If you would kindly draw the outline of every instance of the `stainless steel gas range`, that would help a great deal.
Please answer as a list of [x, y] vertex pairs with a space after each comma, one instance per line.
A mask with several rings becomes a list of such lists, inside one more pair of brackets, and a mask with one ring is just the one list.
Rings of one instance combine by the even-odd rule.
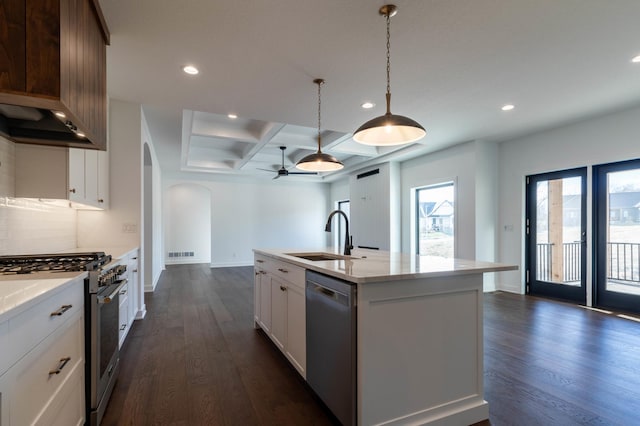
[[8, 256], [0, 256], [0, 275], [21, 275], [28, 274], [45, 278], [61, 272], [88, 271], [88, 276], [84, 282], [85, 316], [85, 387], [87, 414], [86, 423], [92, 426], [100, 424], [117, 378], [119, 369], [119, 351], [118, 347], [119, 325], [119, 293], [126, 280], [122, 277], [126, 270], [126, 266], [113, 261], [111, 257], [103, 252], [85, 252], [79, 253]]

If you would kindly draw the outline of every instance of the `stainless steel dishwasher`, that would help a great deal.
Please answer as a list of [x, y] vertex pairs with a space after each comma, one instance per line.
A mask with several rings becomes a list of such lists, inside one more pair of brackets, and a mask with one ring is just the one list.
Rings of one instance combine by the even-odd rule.
[[306, 327], [307, 357], [307, 381], [309, 385], [342, 424], [346, 426], [356, 424], [356, 287], [357, 285], [308, 270], [306, 274]]

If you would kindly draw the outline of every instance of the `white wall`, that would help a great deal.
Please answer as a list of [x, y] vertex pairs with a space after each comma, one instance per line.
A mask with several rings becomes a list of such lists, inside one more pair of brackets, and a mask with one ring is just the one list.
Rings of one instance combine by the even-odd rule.
[[[520, 293], [524, 292], [525, 239], [524, 234], [525, 200], [525, 176], [535, 174], [571, 168], [589, 166], [588, 176], [590, 180], [592, 165], [626, 160], [640, 157], [640, 107], [627, 110], [581, 122], [502, 143], [499, 147], [499, 261], [519, 265], [521, 270], [499, 273], [497, 288]], [[587, 207], [587, 248], [590, 252], [592, 247], [591, 224], [591, 209]], [[588, 257], [587, 272], [587, 288], [591, 289], [591, 259]], [[591, 206], [591, 184], [588, 180], [587, 206]]]
[[153, 291], [164, 268], [164, 244], [162, 206], [162, 193], [161, 172], [154, 146], [143, 109], [142, 114], [142, 154], [143, 158], [141, 175], [143, 196], [141, 218], [143, 224], [141, 255], [144, 262], [144, 283], [145, 291]]
[[[350, 189], [349, 185], [350, 181], [349, 176], [346, 176], [336, 181], [335, 181], [330, 184], [329, 195], [327, 202], [327, 212], [329, 213], [337, 208], [339, 200], [340, 201], [350, 200]], [[338, 227], [333, 227], [334, 232], [329, 233], [325, 233], [326, 243], [324, 244], [328, 247], [332, 247], [339, 248], [344, 243], [344, 237], [339, 236], [335, 231]]]
[[[78, 247], [115, 247], [119, 246], [134, 247], [140, 247], [141, 193], [141, 154], [142, 150], [141, 141], [141, 112], [140, 105], [111, 99], [109, 107], [109, 193], [110, 205], [107, 211], [78, 211]], [[125, 232], [125, 225], [133, 225], [134, 232]]]
[[[168, 187], [164, 198], [165, 231], [166, 264], [178, 264], [211, 263], [211, 192], [206, 186], [191, 184], [178, 184]], [[176, 252], [183, 253], [193, 253], [193, 256], [175, 256]], [[168, 256], [169, 251], [175, 254], [172, 257]]]
[[[165, 176], [163, 180], [163, 194], [174, 184], [187, 183], [200, 184], [211, 191], [211, 265], [215, 267], [253, 264], [253, 248], [314, 249], [327, 245], [324, 226], [328, 211], [329, 185], [320, 183], [296, 182], [284, 178], [274, 181], [212, 175], [205, 176], [192, 174], [180, 177]], [[166, 218], [166, 208], [162, 211]]]

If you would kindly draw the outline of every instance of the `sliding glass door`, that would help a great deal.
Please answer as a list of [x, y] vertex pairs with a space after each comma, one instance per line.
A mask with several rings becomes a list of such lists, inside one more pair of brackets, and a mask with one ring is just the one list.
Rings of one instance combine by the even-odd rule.
[[557, 298], [583, 304], [586, 303], [586, 287], [585, 283], [586, 263], [586, 168], [581, 168], [531, 176], [527, 177], [526, 217], [527, 251], [527, 294]]
[[595, 305], [599, 307], [638, 313], [640, 309], [640, 159], [612, 164], [593, 166], [594, 217], [594, 233], [596, 254], [595, 259]]

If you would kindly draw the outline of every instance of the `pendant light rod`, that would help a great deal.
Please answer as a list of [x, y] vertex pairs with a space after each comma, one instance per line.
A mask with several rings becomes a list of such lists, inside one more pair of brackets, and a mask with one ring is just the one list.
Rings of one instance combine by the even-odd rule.
[[324, 79], [317, 78], [319, 79], [314, 79], [313, 82], [318, 86], [317, 90], [318, 96], [318, 124], [317, 126], [318, 130], [317, 135], [318, 153], [321, 153], [321, 88], [324, 83], [325, 83]]
[[321, 172], [334, 171], [342, 169], [344, 165], [332, 155], [322, 153], [321, 148], [321, 86], [326, 82], [322, 79], [319, 78], [312, 80], [318, 87], [317, 91], [318, 95], [318, 122], [317, 145], [317, 152], [306, 156], [299, 161], [296, 165], [297, 168], [302, 170], [316, 172]]
[[412, 119], [404, 116], [392, 114], [390, 106], [391, 101], [390, 78], [390, 18], [396, 15], [398, 10], [396, 6], [392, 4], [388, 4], [379, 8], [379, 14], [386, 18], [386, 76], [387, 80], [386, 103], [387, 108], [385, 114], [369, 120], [357, 129], [353, 136], [354, 141], [362, 144], [374, 146], [387, 146], [400, 145], [414, 142], [424, 137], [426, 133], [425, 129], [418, 123]]
[[397, 7], [391, 4], [382, 6], [379, 10], [379, 14], [380, 14], [386, 17], [386, 79], [387, 83], [386, 90], [386, 114], [391, 115], [390, 106], [391, 93], [390, 88], [390, 18], [396, 15], [397, 11]]

